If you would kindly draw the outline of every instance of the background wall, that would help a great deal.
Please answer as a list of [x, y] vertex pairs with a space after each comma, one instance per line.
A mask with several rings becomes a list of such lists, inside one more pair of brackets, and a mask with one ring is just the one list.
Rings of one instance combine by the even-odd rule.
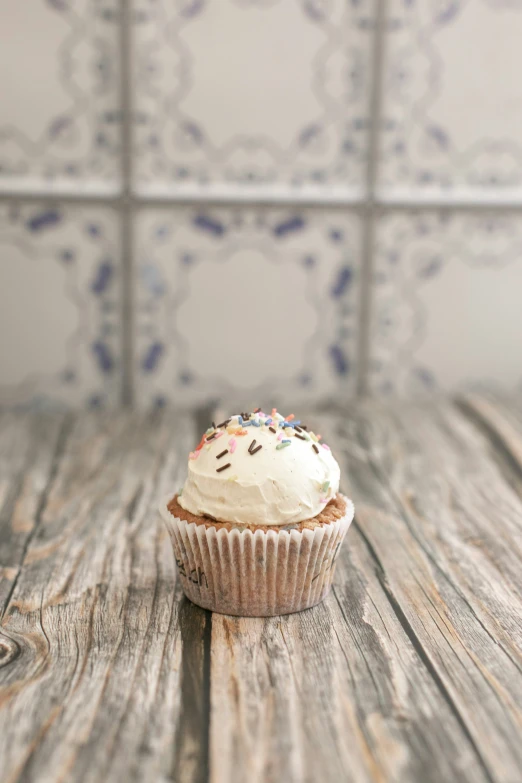
[[413, 395], [434, 391], [456, 391], [485, 385], [513, 391], [522, 387], [522, 47], [522, 0], [134, 0], [0, 0], [0, 405], [40, 405], [194, 404], [217, 398], [309, 401], [362, 393]]

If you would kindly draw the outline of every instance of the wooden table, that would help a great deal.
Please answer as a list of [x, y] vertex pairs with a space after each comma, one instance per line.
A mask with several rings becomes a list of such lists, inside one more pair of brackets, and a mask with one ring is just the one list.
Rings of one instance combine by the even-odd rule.
[[522, 781], [522, 404], [477, 397], [451, 403], [385, 405], [367, 401], [320, 417], [321, 432], [343, 465], [345, 490], [356, 502], [356, 518], [338, 561], [333, 590], [324, 604], [302, 614], [268, 619], [243, 619], [212, 615], [182, 598], [169, 541], [154, 512], [159, 498], [182, 483], [188, 451], [196, 441], [196, 421], [165, 410], [148, 415], [1, 415], [0, 420], [0, 781], [165, 781], [226, 783], [268, 781], [285, 783], [509, 781]]

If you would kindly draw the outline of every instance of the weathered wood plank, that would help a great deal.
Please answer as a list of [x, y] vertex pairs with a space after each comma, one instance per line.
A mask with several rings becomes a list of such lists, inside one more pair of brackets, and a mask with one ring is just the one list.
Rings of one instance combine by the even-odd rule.
[[323, 605], [300, 615], [262, 620], [213, 616], [211, 686], [211, 780], [215, 783], [270, 780], [305, 781], [344, 779], [363, 781], [519, 780], [521, 765], [522, 662], [520, 640], [520, 501], [488, 454], [489, 444], [452, 406], [400, 408], [393, 412], [371, 402], [341, 416], [322, 416], [320, 428], [344, 464], [345, 489], [356, 501], [356, 520], [337, 565], [334, 592]]
[[395, 410], [373, 403], [360, 405], [352, 414], [322, 422], [327, 428], [326, 434], [343, 453], [345, 472], [358, 508], [357, 527], [367, 542], [392, 605], [473, 746], [487, 776], [492, 780], [510, 781], [519, 779], [522, 766], [522, 568], [522, 501], [491, 456], [491, 442], [451, 405], [399, 405]]
[[[378, 477], [371, 462], [374, 436], [376, 452], [385, 458], [387, 442], [378, 426], [367, 442], [368, 420], [364, 414], [342, 424], [344, 438], [340, 437], [337, 419], [322, 417], [321, 426], [329, 428], [345, 464], [346, 488], [360, 503], [356, 515], [360, 526], [350, 532], [337, 567], [334, 593], [323, 605], [300, 615], [266, 620], [253, 620], [212, 616], [211, 733], [211, 778], [214, 783], [226, 781], [351, 779], [355, 781], [408, 780], [508, 780], [491, 758], [492, 772], [482, 750], [458, 708], [402, 607], [402, 591], [411, 590], [411, 579], [434, 616], [418, 621], [435, 623], [435, 634], [456, 667], [452, 675], [458, 679], [463, 663], [451, 648], [457, 643], [434, 612], [431, 602], [439, 600], [426, 555], [415, 538], [405, 542], [404, 523], [394, 503], [385, 503], [389, 495], [386, 476]], [[375, 544], [367, 529], [374, 533], [390, 560], [390, 577], [399, 584], [394, 594], [390, 589], [387, 569], [376, 555]], [[409, 459], [391, 443], [391, 453], [398, 466]], [[481, 622], [467, 617], [472, 635]], [[418, 462], [423, 452], [417, 448], [412, 457]], [[502, 704], [500, 713], [514, 705]], [[419, 600], [413, 610], [424, 609]], [[513, 772], [514, 767], [507, 764], [504, 771]]]
[[167, 415], [36, 419], [0, 418], [0, 603], [6, 609], [0, 629], [0, 753], [3, 781], [118, 780], [235, 781], [441, 781], [518, 781], [522, 733], [521, 584], [522, 473], [518, 456], [522, 416], [509, 406], [480, 411], [480, 429], [451, 405], [387, 408], [368, 402], [340, 416], [322, 416], [321, 429], [344, 462], [345, 489], [357, 502], [356, 521], [338, 563], [334, 592], [323, 605], [300, 615], [264, 620], [212, 617], [182, 599], [175, 581], [172, 552], [154, 513], [157, 498], [181, 481], [194, 434], [190, 422]]
[[[83, 417], [77, 420], [65, 441], [50, 476], [38, 524], [24, 554], [24, 562], [1, 624], [2, 636], [17, 652], [0, 670], [0, 753], [3, 782], [75, 780], [87, 781], [154, 780], [175, 776], [176, 781], [206, 780], [204, 747], [208, 730], [203, 685], [208, 614], [184, 601], [176, 584], [172, 551], [155, 512], [158, 499], [181, 480], [188, 449], [193, 446], [194, 432], [188, 419], [159, 414], [152, 416]], [[29, 527], [34, 524], [35, 503], [25, 506], [18, 516]]]
[[28, 542], [33, 534], [56, 460], [56, 453], [60, 448], [70, 422], [63, 414], [43, 416], [11, 413], [0, 413], [0, 619], [15, 585]]
[[467, 415], [472, 417], [476, 423], [487, 431], [494, 447], [500, 452], [500, 456], [507, 460], [516, 471], [519, 480], [522, 473], [522, 400], [515, 398], [508, 399], [491, 395], [474, 395], [470, 394], [460, 400], [460, 407]]
[[453, 711], [427, 671], [390, 604], [377, 577], [375, 564], [362, 537], [353, 529], [338, 563], [334, 591], [322, 605], [298, 615], [262, 620], [212, 616], [211, 723], [211, 779], [213, 783], [271, 781], [308, 782], [337, 780], [364, 781], [430, 781], [453, 780], [457, 771], [463, 781], [488, 780]]

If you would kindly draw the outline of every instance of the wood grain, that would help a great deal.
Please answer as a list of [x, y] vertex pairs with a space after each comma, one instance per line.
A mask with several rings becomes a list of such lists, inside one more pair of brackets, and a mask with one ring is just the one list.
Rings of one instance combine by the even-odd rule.
[[459, 404], [462, 411], [479, 427], [483, 430], [492, 446], [491, 456], [499, 461], [504, 460], [504, 469], [506, 461], [516, 476], [519, 489], [522, 476], [522, 400], [515, 398], [508, 399], [493, 395], [483, 395], [468, 395], [460, 399]]
[[271, 780], [435, 781], [458, 780], [516, 781], [520, 779], [522, 689], [520, 559], [521, 500], [490, 455], [492, 445], [453, 405], [387, 408], [371, 402], [341, 414], [320, 417], [320, 429], [343, 463], [346, 491], [356, 501], [356, 521], [338, 561], [334, 592], [322, 606], [299, 615], [269, 621], [212, 617], [211, 736], [211, 778], [214, 783]]
[[492, 442], [453, 406], [448, 404], [388, 407], [362, 404], [355, 415], [330, 421], [331, 437], [337, 438], [359, 510], [357, 524], [370, 549], [395, 609], [470, 741], [483, 770], [490, 780], [517, 780], [522, 766], [522, 642], [521, 499], [491, 454]]
[[345, 490], [356, 502], [356, 518], [338, 562], [332, 593], [322, 605], [298, 615], [265, 619], [213, 616], [184, 600], [176, 580], [172, 550], [155, 512], [159, 497], [182, 484], [187, 456], [205, 422], [165, 411], [151, 414], [0, 416], [0, 758], [2, 783], [25, 781], [179, 781], [183, 783], [303, 782], [406, 783], [459, 781], [518, 783], [522, 766], [522, 405], [477, 395], [454, 404], [386, 405], [371, 401], [320, 415], [320, 429], [342, 464]]
[[[188, 449], [193, 446], [194, 432], [187, 418], [123, 416], [87, 416], [70, 421], [67, 434], [56, 421], [44, 421], [32, 437], [27, 431], [28, 422], [8, 423], [0, 443], [19, 443], [18, 467], [12, 469], [18, 491], [4, 492], [4, 513], [31, 536], [23, 553], [23, 567], [7, 601], [1, 628], [4, 644], [17, 650], [0, 670], [0, 750], [3, 783], [18, 780], [154, 780], [174, 774], [178, 781], [206, 780], [205, 759], [201, 752], [208, 730], [203, 684], [206, 613], [183, 600], [176, 584], [171, 547], [154, 513], [159, 496], [180, 483]], [[21, 544], [15, 535], [6, 567], [19, 568]], [[47, 457], [35, 446], [46, 436], [50, 444]]]
[[5, 412], [0, 415], [0, 614], [1, 618], [18, 578], [26, 549], [37, 525], [46, 496], [56, 458], [56, 452], [61, 449], [67, 429], [68, 423], [64, 415], [33, 416]]

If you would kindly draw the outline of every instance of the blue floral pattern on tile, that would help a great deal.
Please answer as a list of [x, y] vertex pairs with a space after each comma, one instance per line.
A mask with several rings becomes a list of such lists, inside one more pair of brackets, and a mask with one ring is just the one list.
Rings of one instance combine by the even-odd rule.
[[[218, 44], [209, 43], [208, 32], [215, 23], [215, 6], [201, 0], [188, 0], [182, 3], [151, 3], [140, 0], [135, 13], [137, 110], [136, 115], [136, 147], [138, 176], [144, 183], [197, 184], [230, 183], [250, 186], [281, 183], [285, 185], [332, 185], [361, 189], [367, 144], [370, 53], [373, 30], [374, 0], [318, 2], [314, 0], [300, 0], [291, 6], [284, 0], [224, 0], [219, 13], [230, 22]], [[228, 132], [215, 130], [217, 115], [208, 117], [198, 109], [214, 99], [206, 75], [212, 75], [212, 59], [222, 46], [229, 50], [250, 28], [254, 14], [256, 36], [263, 35], [277, 47], [283, 29], [292, 46], [293, 57], [300, 57], [302, 68], [295, 87], [309, 108], [297, 117], [284, 96], [267, 114], [285, 119], [284, 139], [274, 129], [243, 128], [241, 98], [232, 92], [229, 100], [238, 104], [223, 107], [220, 113], [236, 117]], [[251, 81], [259, 87], [266, 64], [259, 62], [260, 76]], [[259, 100], [265, 100], [272, 82], [260, 93]], [[222, 97], [230, 84], [221, 84]], [[272, 25], [274, 34], [267, 33], [266, 25]]]
[[381, 219], [379, 224], [372, 296], [372, 318], [370, 364], [370, 385], [373, 393], [404, 396], [436, 392], [459, 392], [472, 389], [491, 388], [511, 392], [522, 384], [522, 371], [519, 366], [519, 358], [522, 353], [522, 313], [518, 301], [518, 292], [522, 287], [522, 227], [516, 215], [484, 211], [475, 213], [460, 212], [451, 215], [447, 212], [391, 213]]
[[[9, 122], [0, 123], [0, 178], [45, 182], [116, 181], [119, 176], [118, 166], [120, 119], [118, 101], [118, 25], [119, 5], [117, 0], [104, 0], [94, 3], [86, 1], [44, 0], [35, 4], [20, 3], [16, 11], [4, 25], [4, 36], [22, 41], [26, 38], [26, 46], [19, 46], [22, 67], [15, 61], [12, 65], [15, 74], [9, 77], [14, 84], [19, 79], [18, 111], [31, 102], [31, 121], [28, 125], [27, 113], [10, 116]], [[31, 84], [36, 81], [45, 87], [52, 87], [53, 100], [59, 93], [60, 98], [54, 110], [48, 101], [41, 104], [32, 100]], [[35, 35], [35, 13], [41, 32], [38, 42], [38, 52], [32, 53], [26, 50], [31, 40], [27, 35]], [[23, 78], [31, 81], [25, 95]], [[35, 69], [33, 77], [30, 72], [31, 66]]]
[[[72, 407], [114, 405], [119, 401], [121, 364], [120, 357], [120, 268], [117, 218], [111, 209], [97, 208], [48, 207], [36, 205], [16, 205], [0, 206], [0, 287], [6, 297], [0, 312], [1, 331], [5, 334], [15, 333], [17, 349], [4, 342], [0, 386], [0, 407]], [[10, 307], [9, 296], [15, 303]]]
[[[180, 208], [168, 215], [148, 210], [141, 213], [138, 225], [139, 251], [135, 298], [137, 332], [135, 366], [138, 402], [150, 406], [157, 398], [186, 406], [219, 398], [238, 401], [243, 394], [273, 399], [321, 400], [336, 391], [353, 392], [359, 279], [360, 227], [357, 217], [333, 210], [295, 210], [251, 208], [192, 209]], [[219, 317], [237, 311], [245, 314], [226, 339]], [[303, 333], [298, 328], [294, 343], [287, 345], [288, 318], [304, 324]], [[223, 368], [215, 357], [216, 350], [226, 356]], [[206, 341], [204, 351], [197, 353], [202, 334]], [[283, 369], [274, 376], [274, 364]], [[231, 338], [233, 345], [220, 342]]]
[[[386, 61], [384, 67], [384, 104], [381, 128], [380, 169], [380, 188], [386, 193], [403, 195], [406, 191], [461, 192], [464, 198], [478, 192], [499, 190], [517, 192], [522, 185], [522, 142], [516, 130], [521, 120], [520, 113], [513, 117], [518, 102], [514, 55], [510, 43], [506, 42], [506, 57], [502, 67], [502, 47], [488, 27], [500, 23], [522, 34], [522, 3], [517, 0], [436, 0], [393, 0], [388, 4]], [[493, 90], [485, 82], [480, 93], [474, 89], [473, 83], [481, 84], [493, 66], [504, 69], [495, 73]], [[481, 40], [477, 35], [488, 38], [496, 48], [495, 64], [482, 50]], [[480, 59], [479, 70], [470, 75], [468, 61], [475, 52]], [[470, 111], [477, 120], [468, 127]]]

